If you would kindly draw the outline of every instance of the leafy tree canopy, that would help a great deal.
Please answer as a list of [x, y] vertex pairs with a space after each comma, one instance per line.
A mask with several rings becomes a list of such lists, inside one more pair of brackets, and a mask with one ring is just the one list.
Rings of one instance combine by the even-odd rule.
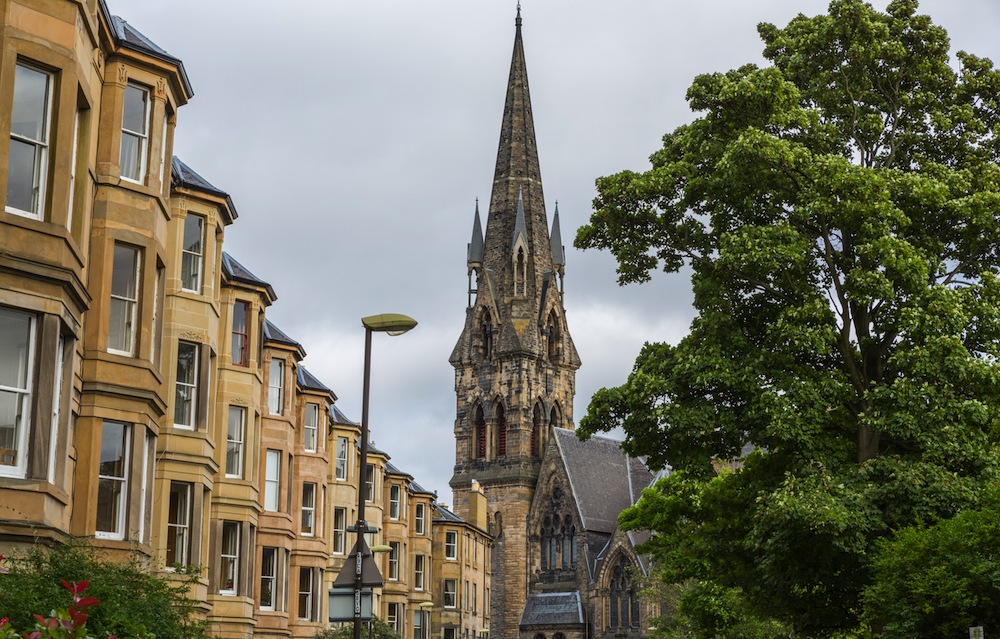
[[[1000, 398], [996, 360], [1000, 346], [1000, 167], [1000, 75], [989, 60], [959, 51], [952, 68], [947, 34], [909, 0], [895, 0], [883, 13], [858, 0], [834, 0], [825, 16], [795, 18], [784, 28], [759, 24], [767, 65], [697, 76], [686, 97], [698, 118], [666, 135], [646, 172], [625, 171], [598, 180], [594, 214], [576, 236], [576, 247], [606, 249], [616, 256], [620, 283], [644, 282], [659, 268], [669, 273], [690, 267], [697, 315], [687, 336], [678, 345], [646, 344], [625, 385], [596, 392], [579, 428], [582, 436], [623, 426], [626, 451], [676, 471], [623, 517], [623, 524], [657, 531], [650, 545], [665, 576], [674, 582], [697, 580], [740, 592], [754, 613], [789, 623], [802, 635], [833, 635], [861, 627], [861, 590], [873, 580], [869, 553], [876, 541], [906, 526], [948, 518], [979, 503], [983, 487], [996, 479]], [[738, 469], [717, 476], [712, 462], [743, 457]]]

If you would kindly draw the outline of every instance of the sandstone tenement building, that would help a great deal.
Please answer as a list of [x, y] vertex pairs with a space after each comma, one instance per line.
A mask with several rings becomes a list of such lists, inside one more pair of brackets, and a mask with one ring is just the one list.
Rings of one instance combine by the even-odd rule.
[[376, 593], [376, 611], [406, 639], [479, 637], [488, 629], [492, 537], [487, 533], [485, 495], [471, 488], [464, 493], [471, 515], [460, 518], [375, 449], [359, 469], [359, 425], [339, 411], [336, 393], [305, 369], [306, 349], [266, 317], [277, 298], [274, 288], [224, 250], [225, 232], [239, 218], [233, 199], [172, 154], [183, 107], [194, 95], [183, 63], [109, 10], [103, 0], [10, 0], [0, 3], [0, 357], [0, 553], [10, 555], [31, 544], [56, 546], [81, 537], [114, 556], [138, 552], [151, 570], [170, 580], [197, 566], [199, 578], [191, 593], [217, 637], [307, 638], [327, 626], [327, 591], [351, 549], [359, 486], [368, 493], [367, 521], [381, 523], [369, 544], [390, 550], [376, 557], [387, 585]]
[[490, 532], [494, 535], [490, 632], [493, 639], [589, 639], [593, 637], [646, 636], [655, 605], [639, 600], [639, 583], [647, 567], [633, 549], [640, 540], [617, 529], [617, 515], [636, 500], [653, 478], [641, 461], [627, 458], [615, 442], [599, 437], [580, 443], [572, 432], [576, 371], [582, 364], [569, 331], [563, 300], [566, 261], [556, 206], [550, 231], [547, 220], [526, 69], [519, 8], [485, 236], [477, 204], [468, 251], [469, 294], [464, 328], [451, 356], [457, 397], [456, 460], [452, 482], [457, 514], [468, 519], [472, 510], [472, 498], [480, 485], [486, 496]]

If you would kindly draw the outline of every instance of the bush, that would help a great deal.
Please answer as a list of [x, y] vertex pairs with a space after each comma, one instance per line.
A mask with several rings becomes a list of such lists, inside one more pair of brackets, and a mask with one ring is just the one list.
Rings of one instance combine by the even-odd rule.
[[189, 576], [186, 583], [172, 583], [149, 574], [140, 556], [134, 553], [127, 562], [113, 561], [91, 547], [80, 544], [73, 544], [50, 550], [36, 548], [23, 555], [11, 557], [4, 561], [5, 574], [0, 574], [0, 618], [8, 617], [11, 627], [25, 629], [33, 627], [36, 621], [35, 615], [66, 608], [66, 592], [61, 582], [77, 583], [88, 582], [88, 595], [97, 599], [101, 603], [88, 611], [87, 634], [98, 637], [110, 636], [167, 639], [200, 639], [206, 636], [207, 623], [195, 616], [195, 603], [187, 598], [188, 585], [196, 576]]

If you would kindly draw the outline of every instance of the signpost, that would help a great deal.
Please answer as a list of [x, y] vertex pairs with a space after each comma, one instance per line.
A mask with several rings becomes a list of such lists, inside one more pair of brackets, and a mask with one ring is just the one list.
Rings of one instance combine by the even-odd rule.
[[373, 554], [362, 534], [356, 542], [329, 592], [329, 621], [370, 621], [372, 617], [372, 588], [381, 588], [384, 584], [381, 574], [374, 560]]

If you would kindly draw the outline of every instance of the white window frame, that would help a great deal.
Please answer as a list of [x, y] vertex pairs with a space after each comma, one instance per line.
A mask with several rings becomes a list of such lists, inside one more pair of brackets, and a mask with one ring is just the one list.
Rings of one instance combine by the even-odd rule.
[[304, 448], [306, 452], [317, 452], [318, 430], [320, 408], [319, 404], [311, 403], [306, 403], [304, 425]]
[[457, 579], [444, 579], [444, 593], [443, 604], [445, 608], [452, 609], [457, 608]]
[[276, 512], [280, 510], [280, 492], [281, 464], [282, 450], [267, 449], [265, 459], [265, 473], [264, 502], [263, 506], [265, 511]]
[[308, 482], [304, 482], [302, 486], [301, 523], [301, 536], [312, 537], [316, 535], [316, 510], [317, 488], [316, 483]]
[[[204, 216], [188, 212], [184, 220], [181, 236], [182, 251], [181, 260], [181, 282], [182, 290], [200, 295], [203, 284], [205, 241], [205, 231], [207, 227], [207, 220]], [[186, 245], [189, 223], [198, 223], [198, 242], [196, 247], [192, 248]], [[193, 266], [193, 272], [189, 272], [189, 265]], [[191, 287], [188, 280], [193, 280]]]
[[79, 160], [79, 137], [81, 121], [81, 112], [78, 108], [75, 112], [72, 158], [70, 168], [66, 227], [72, 234], [75, 203], [76, 183]]
[[[240, 575], [240, 556], [242, 531], [240, 522], [234, 521], [222, 521], [220, 553], [219, 595], [234, 596], [238, 594]], [[232, 583], [227, 585], [226, 580], [230, 571], [232, 575]], [[227, 541], [231, 541], [230, 547], [227, 549]], [[228, 566], [231, 570], [227, 571]]]
[[417, 554], [414, 558], [414, 589], [421, 592], [424, 588], [425, 568], [425, 556]]
[[[19, 360], [17, 364], [17, 386], [0, 384], [0, 393], [15, 395], [19, 413], [13, 428], [12, 440], [14, 457], [13, 464], [2, 463], [5, 458], [0, 458], [0, 476], [18, 477], [22, 478], [26, 475], [27, 459], [28, 435], [32, 423], [30, 411], [33, 392], [32, 383], [35, 362], [36, 318], [32, 315], [0, 307], [0, 320], [5, 316], [15, 316], [19, 322], [27, 318], [27, 339], [25, 343], [18, 341], [11, 344], [0, 344], [0, 355], [8, 362]], [[0, 443], [10, 451], [10, 447]], [[62, 353], [58, 353], [57, 357], [62, 357]]]
[[372, 464], [367, 464], [366, 467], [365, 483], [366, 497], [365, 502], [374, 502], [375, 494], [375, 466]]
[[[193, 497], [192, 484], [185, 482], [170, 481], [167, 524], [168, 548], [172, 539], [174, 548], [174, 560], [166, 565], [167, 570], [173, 570], [175, 565], [190, 566], [191, 541], [192, 497]], [[177, 504], [175, 508], [174, 495], [178, 495]]]
[[[178, 348], [176, 364], [174, 410], [174, 427], [185, 430], [195, 430], [196, 426], [200, 367], [200, 349], [198, 344], [181, 340], [178, 344]], [[191, 370], [191, 381], [184, 381], [180, 380], [181, 368], [181, 355], [182, 349], [191, 349], [194, 355]], [[181, 414], [182, 390], [189, 392], [189, 400], [187, 414]]]
[[[103, 421], [102, 426], [101, 438], [102, 456], [105, 436], [109, 433], [108, 426], [122, 427], [122, 475], [103, 474], [101, 464], [98, 467], [98, 507], [95, 516], [95, 538], [123, 540], [125, 537], [130, 483], [132, 432], [132, 425], [119, 422], [109, 421]], [[97, 530], [101, 509], [100, 486], [102, 482], [111, 482], [117, 486], [118, 491], [115, 497], [117, 510], [112, 530]]]
[[[242, 300], [235, 300], [233, 307], [233, 311], [231, 331], [231, 361], [233, 365], [243, 367], [249, 367], [249, 350], [250, 324], [251, 308], [249, 302]], [[243, 309], [243, 331], [237, 330], [237, 309]]]
[[389, 543], [390, 549], [388, 559], [388, 579], [391, 581], [399, 581], [400, 553], [400, 543], [396, 541], [390, 541]]
[[[227, 441], [225, 465], [225, 476], [229, 478], [242, 479], [244, 472], [244, 448], [246, 429], [246, 416], [247, 412], [244, 407], [229, 405], [227, 424]], [[235, 434], [233, 420], [234, 415], [238, 415], [239, 419]], [[235, 465], [235, 471], [231, 469]]]
[[[48, 459], [47, 478], [51, 485], [55, 483], [56, 456], [58, 448], [58, 440], [61, 417], [63, 380], [65, 360], [67, 356], [65, 335], [59, 334], [55, 365], [55, 369], [52, 422], [50, 428]], [[29, 341], [31, 333], [29, 327]]]
[[390, 484], [389, 509], [389, 516], [390, 520], [398, 520], [400, 515], [400, 499], [401, 487], [397, 484]]
[[394, 602], [387, 602], [387, 611], [386, 622], [395, 632], [399, 633], [400, 630], [399, 625], [399, 621], [400, 615], [399, 608], [402, 604]]
[[415, 507], [415, 523], [414, 521], [415, 534], [420, 535], [424, 535], [426, 530], [425, 521], [425, 504], [421, 503], [417, 503]]
[[337, 441], [335, 473], [335, 477], [337, 481], [347, 481], [349, 472], [348, 457], [349, 441], [347, 437], [338, 437]]
[[[114, 242], [112, 263], [111, 284], [109, 292], [111, 301], [109, 313], [115, 313], [116, 301], [123, 307], [122, 330], [120, 337], [121, 345], [125, 347], [120, 349], [112, 346], [112, 341], [116, 336], [112, 335], [112, 322], [109, 317], [108, 332], [108, 352], [131, 357], [135, 356], [136, 344], [136, 336], [138, 325], [137, 316], [140, 294], [140, 275], [142, 271], [142, 253], [138, 247], [122, 243]], [[118, 260], [119, 250], [124, 251], [130, 251], [134, 256], [134, 267], [131, 276], [134, 298], [115, 294], [115, 271], [114, 264]], [[125, 283], [119, 280], [120, 285]]]
[[457, 550], [458, 532], [453, 530], [448, 530], [445, 534], [445, 558], [448, 560], [457, 560]]
[[[43, 126], [40, 139], [36, 139], [14, 132], [11, 125], [10, 137], [11, 141], [15, 141], [35, 147], [36, 151], [32, 179], [32, 201], [29, 210], [20, 209], [7, 203], [4, 208], [7, 212], [36, 219], [43, 219], [44, 215], [47, 186], [48, 170], [49, 139], [51, 130], [52, 100], [54, 80], [53, 74], [26, 62], [18, 61], [15, 70], [15, 97], [17, 88], [17, 72], [21, 69], [43, 75], [45, 80], [44, 112], [42, 122]], [[8, 180], [10, 180], [10, 159], [8, 155]]]
[[334, 507], [333, 524], [333, 536], [332, 540], [333, 544], [333, 554], [342, 555], [346, 553], [346, 533], [347, 509], [344, 507]]
[[[151, 92], [149, 88], [133, 82], [129, 82], [126, 87], [122, 104], [128, 99], [129, 89], [139, 91], [143, 97], [143, 131], [135, 131], [125, 127], [125, 112], [124, 107], [122, 112], [121, 135], [119, 162], [121, 179], [138, 184], [144, 184], [147, 170], [151, 105], [152, 105]], [[137, 139], [137, 157], [134, 164], [126, 166], [124, 155], [126, 146], [124, 142], [126, 136]], [[135, 169], [136, 174], [134, 178], [128, 169]]]
[[269, 368], [268, 385], [268, 403], [269, 413], [273, 415], [283, 415], [284, 391], [284, 368], [285, 360], [276, 358], [271, 360]]
[[[277, 594], [277, 568], [278, 548], [267, 546], [262, 547], [261, 562], [261, 578], [259, 608], [264, 611], [274, 611], [276, 608]], [[263, 594], [267, 591], [266, 584], [270, 584], [270, 603], [265, 603]], [[268, 561], [268, 554], [270, 554], [270, 561]]]
[[[298, 605], [297, 618], [301, 621], [313, 621], [315, 616], [314, 594], [315, 590], [315, 568], [306, 566], [299, 566], [299, 573]], [[302, 590], [305, 583], [307, 590]]]

